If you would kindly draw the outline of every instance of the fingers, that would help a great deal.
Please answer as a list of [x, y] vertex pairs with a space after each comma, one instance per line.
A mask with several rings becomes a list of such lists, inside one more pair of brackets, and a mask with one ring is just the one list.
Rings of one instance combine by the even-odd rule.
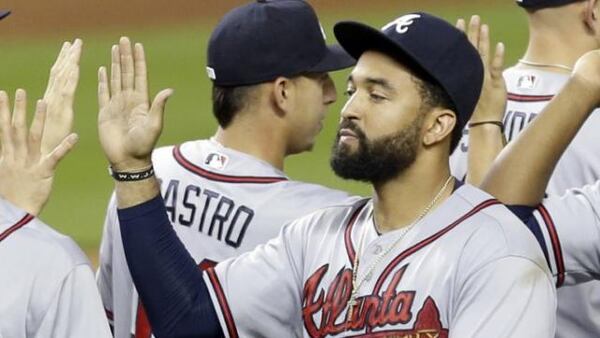
[[165, 89], [158, 93], [154, 99], [152, 105], [151, 105], [149, 114], [150, 120], [153, 125], [160, 130], [162, 129], [164, 114], [165, 107], [167, 99], [174, 93], [174, 89]]
[[8, 96], [6, 92], [0, 90], [0, 131], [2, 147], [2, 157], [12, 157], [13, 149], [12, 138], [13, 140], [10, 112], [9, 104], [10, 105]]
[[104, 107], [108, 104], [110, 100], [110, 96], [108, 84], [108, 79], [107, 72], [105, 67], [100, 67], [98, 71], [98, 96], [99, 108], [101, 112]]
[[62, 47], [53, 66], [52, 66], [50, 70], [50, 74], [47, 87], [44, 96], [48, 95], [54, 86], [58, 74], [62, 69], [63, 64], [67, 54], [72, 44], [68, 41], [63, 43]]
[[479, 48], [478, 48], [484, 67], [488, 67], [489, 61], [490, 40], [489, 35], [489, 29], [488, 25], [483, 25], [481, 26], [479, 39]]
[[134, 83], [136, 91], [144, 95], [147, 101], [148, 90], [147, 85], [147, 69], [144, 49], [142, 44], [136, 43], [134, 47], [135, 76]]
[[480, 18], [478, 15], [473, 15], [470, 20], [467, 35], [469, 40], [474, 47], [479, 50], [480, 28], [481, 23]]
[[491, 63], [490, 71], [492, 79], [496, 80], [497, 79], [502, 79], [502, 73], [504, 65], [505, 49], [504, 44], [500, 42], [496, 46], [494, 56]]
[[58, 164], [74, 147], [77, 143], [79, 139], [78, 134], [72, 133], [65, 138], [54, 150], [43, 159], [42, 165], [45, 166], [47, 176], [52, 176]]
[[111, 50], [111, 60], [112, 58], [111, 67], [111, 83], [110, 87], [111, 91], [111, 96], [114, 96], [121, 92], [121, 66], [119, 46], [114, 44]]
[[12, 121], [12, 126], [14, 133], [14, 138], [13, 143], [17, 156], [26, 156], [26, 150], [27, 152], [26, 143], [27, 134], [26, 127], [26, 92], [22, 89], [17, 89], [15, 99]]
[[456, 25], [455, 25], [457, 29], [458, 29], [462, 32], [465, 33], [466, 25], [465, 20], [463, 18], [459, 18], [457, 21]]
[[47, 105], [41, 100], [37, 101], [36, 109], [30, 129], [28, 139], [29, 158], [31, 162], [29, 163], [35, 162], [39, 159], [41, 150], [41, 145], [42, 135], [44, 127], [46, 115], [46, 111]]
[[134, 90], [134, 65], [133, 54], [130, 40], [126, 37], [122, 37], [119, 42], [119, 46], [121, 66], [121, 72], [122, 90]]

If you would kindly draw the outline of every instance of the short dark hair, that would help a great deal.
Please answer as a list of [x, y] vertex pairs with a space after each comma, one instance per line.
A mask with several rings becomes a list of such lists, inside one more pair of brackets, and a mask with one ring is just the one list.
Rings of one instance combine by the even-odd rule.
[[213, 85], [212, 94], [213, 114], [222, 128], [225, 128], [229, 126], [238, 112], [244, 108], [251, 98], [250, 96], [252, 91], [255, 87], [254, 85], [242, 86], [221, 86]]
[[[456, 107], [448, 94], [441, 86], [430, 80], [419, 78], [414, 79], [423, 102], [424, 108], [429, 108], [438, 107], [451, 110], [457, 113]], [[462, 126], [458, 122], [458, 116], [453, 131], [452, 129], [450, 148], [450, 153], [452, 153], [458, 145], [462, 136]]]

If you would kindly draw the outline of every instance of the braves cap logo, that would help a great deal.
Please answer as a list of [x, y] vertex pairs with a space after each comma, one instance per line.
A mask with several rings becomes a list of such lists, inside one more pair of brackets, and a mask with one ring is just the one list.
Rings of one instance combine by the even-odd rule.
[[403, 34], [407, 32], [409, 28], [409, 26], [413, 24], [416, 19], [421, 18], [421, 14], [409, 14], [398, 18], [384, 26], [382, 29], [384, 31], [393, 26], [396, 26], [396, 32], [399, 34]]

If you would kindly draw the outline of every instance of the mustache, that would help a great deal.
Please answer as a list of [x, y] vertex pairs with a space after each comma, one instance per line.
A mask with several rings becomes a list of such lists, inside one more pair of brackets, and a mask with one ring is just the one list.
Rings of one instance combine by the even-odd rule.
[[343, 119], [341, 123], [339, 124], [338, 129], [337, 136], [339, 139], [340, 135], [340, 131], [343, 129], [348, 129], [355, 133], [359, 139], [363, 139], [367, 137], [366, 136], [364, 132], [352, 121], [348, 119]]

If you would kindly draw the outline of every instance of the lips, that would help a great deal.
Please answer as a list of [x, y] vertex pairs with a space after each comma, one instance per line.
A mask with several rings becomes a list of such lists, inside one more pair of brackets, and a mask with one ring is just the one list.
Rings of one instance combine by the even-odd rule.
[[351, 129], [346, 128], [339, 130], [339, 136], [342, 137], [352, 137], [356, 138], [357, 137], [356, 133], [351, 130]]

